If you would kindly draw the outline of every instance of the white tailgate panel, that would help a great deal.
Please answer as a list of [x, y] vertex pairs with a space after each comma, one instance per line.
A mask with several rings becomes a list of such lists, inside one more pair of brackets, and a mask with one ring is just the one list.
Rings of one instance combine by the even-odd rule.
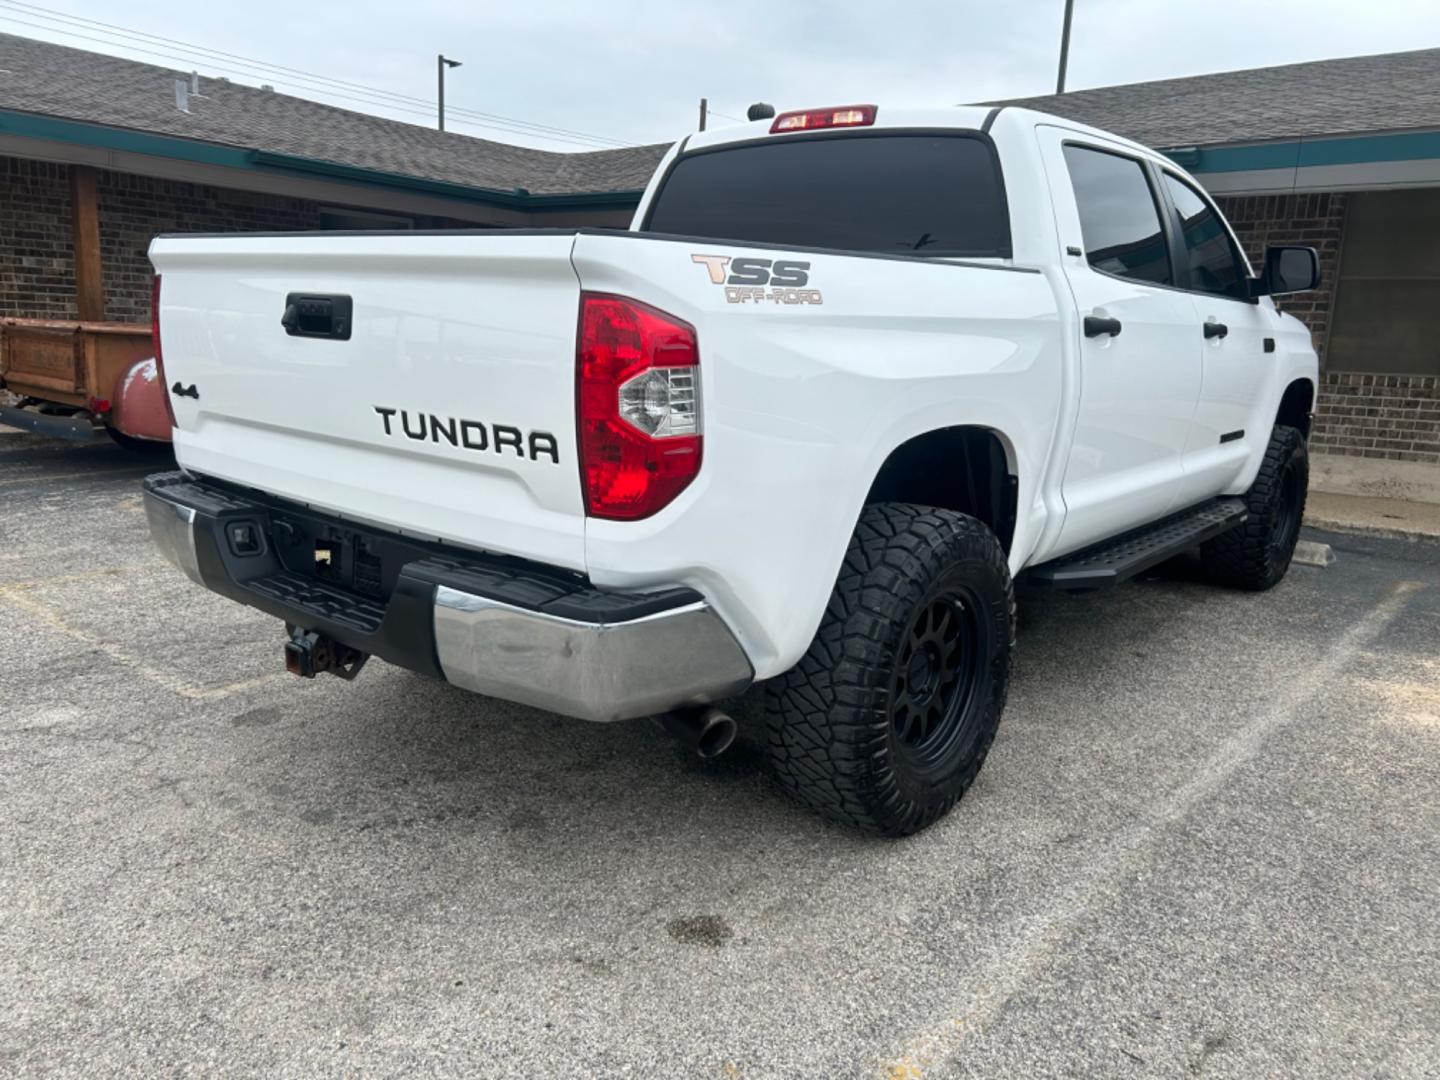
[[[569, 259], [574, 235], [407, 235], [394, 233], [158, 239], [150, 251], [162, 279], [162, 339], [167, 381], [196, 385], [198, 399], [175, 396], [177, 458], [186, 469], [250, 486], [344, 515], [406, 532], [578, 569], [584, 568], [584, 521], [575, 444], [574, 373], [579, 284]], [[353, 330], [349, 341], [289, 336], [279, 324], [288, 293], [345, 294], [353, 299]], [[522, 450], [496, 444], [495, 425], [520, 430]], [[530, 453], [531, 434], [553, 437], [555, 453]], [[470, 437], [453, 446], [445, 428]]]

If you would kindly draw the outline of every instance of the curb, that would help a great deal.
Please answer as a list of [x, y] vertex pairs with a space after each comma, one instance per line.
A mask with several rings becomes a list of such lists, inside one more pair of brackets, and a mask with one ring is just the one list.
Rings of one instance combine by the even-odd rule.
[[1420, 529], [1410, 529], [1388, 526], [1375, 526], [1324, 518], [1316, 518], [1307, 515], [1301, 524], [1305, 527], [1329, 532], [1388, 539], [1394, 539], [1425, 543], [1440, 543], [1440, 534]]

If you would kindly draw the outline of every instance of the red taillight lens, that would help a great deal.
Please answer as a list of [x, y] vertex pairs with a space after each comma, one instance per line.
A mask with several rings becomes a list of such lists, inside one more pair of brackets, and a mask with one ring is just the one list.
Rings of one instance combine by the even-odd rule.
[[693, 327], [644, 304], [614, 296], [582, 293], [577, 358], [577, 420], [582, 480], [588, 516], [618, 520], [635, 520], [650, 516], [669, 504], [698, 474], [702, 457], [697, 339]]
[[787, 112], [775, 117], [769, 133], [779, 133], [842, 127], [874, 125], [877, 109], [873, 104]]
[[177, 426], [169, 389], [169, 384], [166, 378], [161, 346], [160, 317], [161, 287], [161, 275], [156, 275], [153, 280], [152, 289], [152, 342], [159, 381], [162, 388], [166, 411], [172, 427]]

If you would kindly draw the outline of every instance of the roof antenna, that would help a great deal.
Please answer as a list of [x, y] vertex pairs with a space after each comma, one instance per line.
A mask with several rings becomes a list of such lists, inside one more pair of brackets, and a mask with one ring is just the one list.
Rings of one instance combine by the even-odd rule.
[[773, 118], [775, 115], [775, 109], [773, 105], [761, 102], [757, 102], [749, 106], [747, 113], [747, 119], [750, 121], [755, 121]]
[[177, 78], [174, 82], [174, 90], [175, 106], [178, 111], [187, 113], [190, 111], [188, 105], [188, 85], [186, 80]]

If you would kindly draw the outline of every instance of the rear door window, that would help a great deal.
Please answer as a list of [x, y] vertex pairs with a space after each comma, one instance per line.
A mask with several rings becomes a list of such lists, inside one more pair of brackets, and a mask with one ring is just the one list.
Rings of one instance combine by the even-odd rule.
[[1112, 275], [1155, 284], [1173, 284], [1168, 245], [1163, 232], [1159, 208], [1141, 163], [1134, 158], [1068, 143], [1063, 148], [1079, 215], [1087, 262], [1096, 269]]
[[658, 191], [646, 222], [646, 231], [789, 246], [903, 255], [1009, 257], [1011, 250], [1008, 214], [1000, 169], [989, 140], [964, 134], [879, 134], [785, 137], [680, 156]]

